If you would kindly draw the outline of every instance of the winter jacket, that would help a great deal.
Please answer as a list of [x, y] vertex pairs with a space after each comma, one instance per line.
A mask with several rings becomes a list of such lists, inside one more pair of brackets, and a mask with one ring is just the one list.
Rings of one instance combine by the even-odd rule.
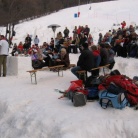
[[7, 41], [3, 39], [4, 40], [0, 40], [0, 55], [8, 55], [9, 47], [9, 45]]
[[94, 56], [94, 67], [98, 67], [100, 64], [101, 60], [100, 51], [99, 50], [95, 50], [92, 52]]
[[59, 54], [59, 58], [57, 58], [61, 60], [60, 63], [60, 64], [64, 64], [66, 68], [67, 67], [68, 67], [70, 63], [69, 54], [64, 54], [66, 55], [62, 58], [61, 54]]
[[39, 44], [39, 38], [35, 37], [34, 42], [34, 44]]
[[107, 50], [105, 49], [107, 48], [101, 48], [100, 51], [101, 61], [100, 66], [103, 66], [108, 64], [109, 62], [109, 54]]
[[79, 66], [84, 70], [90, 71], [94, 66], [94, 57], [91, 51], [87, 48], [85, 49], [84, 49], [79, 57], [77, 64], [77, 66]]

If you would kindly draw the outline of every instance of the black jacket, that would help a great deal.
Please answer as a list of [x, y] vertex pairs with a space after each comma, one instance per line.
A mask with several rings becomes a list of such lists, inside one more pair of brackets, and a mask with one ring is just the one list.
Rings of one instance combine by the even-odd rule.
[[79, 57], [77, 64], [77, 66], [80, 66], [83, 70], [87, 70], [87, 71], [91, 70], [94, 66], [94, 57], [91, 51], [87, 48], [88, 49], [84, 49]]
[[105, 49], [107, 48], [101, 48], [100, 51], [101, 61], [100, 66], [103, 66], [109, 64], [109, 54], [107, 50]]

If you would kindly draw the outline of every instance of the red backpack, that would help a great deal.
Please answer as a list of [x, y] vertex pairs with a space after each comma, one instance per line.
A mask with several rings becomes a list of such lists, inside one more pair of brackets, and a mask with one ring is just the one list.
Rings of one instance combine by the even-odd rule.
[[133, 83], [132, 79], [129, 78], [123, 75], [112, 75], [114, 76], [109, 76], [104, 79], [102, 84], [100, 84], [98, 88], [99, 88], [99, 90], [107, 89], [107, 88], [111, 82], [115, 83], [116, 85], [121, 87], [122, 88], [126, 90], [126, 96], [131, 106], [138, 104], [138, 86], [137, 86]]

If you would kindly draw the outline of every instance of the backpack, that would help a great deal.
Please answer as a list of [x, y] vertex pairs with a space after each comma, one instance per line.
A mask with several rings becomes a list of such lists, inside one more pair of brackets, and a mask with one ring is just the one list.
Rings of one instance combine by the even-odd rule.
[[120, 74], [119, 70], [116, 69], [112, 71], [111, 70], [110, 75], [121, 75], [121, 72]]
[[91, 76], [89, 77], [88, 77], [85, 83], [85, 88], [88, 92], [87, 97], [88, 100], [92, 100], [100, 98], [98, 96], [98, 90], [99, 92], [98, 87], [100, 83], [101, 85], [101, 82], [100, 77], [96, 78], [98, 77]]
[[87, 100], [86, 96], [87, 98], [88, 92], [85, 88], [84, 90], [83, 83], [83, 81], [81, 80], [74, 80], [76, 81], [71, 81], [71, 84], [66, 92], [66, 96], [73, 102], [73, 104], [75, 107], [82, 106], [86, 105]]
[[87, 98], [87, 100], [94, 100], [99, 99], [98, 92], [99, 92], [98, 87], [93, 87], [85, 89], [88, 91]]
[[95, 77], [91, 75], [92, 76], [89, 76], [86, 80], [85, 84], [85, 88], [94, 87], [100, 86], [98, 85], [101, 84], [101, 80], [100, 77]]
[[73, 92], [72, 95], [72, 100], [73, 104], [75, 107], [82, 106], [86, 105], [87, 99], [86, 100], [86, 95], [81, 92]]
[[103, 109], [107, 108], [108, 105], [112, 105], [114, 108], [121, 109], [128, 105], [129, 105], [129, 103], [126, 97], [126, 90], [123, 89], [115, 84], [116, 83], [111, 82], [107, 88], [107, 89], [100, 92], [99, 95], [100, 103], [101, 107], [105, 108]]
[[122, 88], [126, 91], [126, 96], [131, 106], [137, 105], [138, 103], [138, 86], [136, 86], [136, 84], [132, 81], [133, 80], [123, 75], [112, 75], [114, 76], [109, 76], [104, 80], [102, 84], [99, 85], [98, 89], [100, 90], [107, 89], [107, 88], [111, 82], [113, 82], [118, 86]]
[[99, 102], [102, 108], [106, 109], [108, 106], [111, 106], [117, 109], [122, 109], [128, 105], [129, 105], [129, 103], [126, 97], [124, 92], [118, 93], [120, 94], [115, 94], [111, 93], [107, 90], [102, 90], [104, 91], [100, 91], [99, 94]]

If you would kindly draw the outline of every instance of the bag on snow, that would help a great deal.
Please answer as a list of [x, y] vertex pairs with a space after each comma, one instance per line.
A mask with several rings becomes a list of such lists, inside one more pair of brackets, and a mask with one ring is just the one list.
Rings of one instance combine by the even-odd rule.
[[87, 99], [90, 100], [98, 99], [99, 98], [98, 95], [98, 90], [99, 92], [98, 87], [100, 83], [101, 85], [101, 81], [100, 77], [95, 77], [91, 76], [89, 77], [88, 77], [85, 83], [85, 89], [89, 91], [88, 92]]
[[116, 94], [111, 93], [106, 90], [102, 90], [104, 91], [100, 91], [99, 94], [99, 102], [102, 108], [106, 109], [108, 106], [111, 106], [117, 109], [122, 109], [127, 106], [129, 105], [129, 104], [128, 100], [127, 100], [124, 92], [122, 92], [116, 95]]
[[86, 105], [87, 99], [86, 100], [86, 95], [88, 95], [88, 91], [85, 89], [84, 89], [83, 85], [83, 81], [81, 80], [74, 80], [76, 81], [71, 81], [71, 85], [70, 86], [66, 92], [66, 96], [70, 99], [71, 99], [72, 103], [73, 101], [74, 106], [79, 107], [77, 106], [82, 106]]
[[98, 87], [89, 87], [91, 88], [86, 88], [86, 89], [88, 92], [87, 99], [90, 100], [99, 99], [98, 92], [99, 92]]
[[72, 94], [72, 100], [73, 104], [75, 107], [82, 106], [86, 105], [87, 99], [86, 100], [86, 95], [81, 92], [75, 92], [73, 93]]
[[114, 76], [110, 76], [106, 78], [102, 84], [100, 84], [98, 88], [99, 88], [99, 90], [107, 89], [110, 83], [113, 82], [118, 86], [125, 90], [126, 92], [126, 96], [131, 106], [137, 105], [138, 103], [138, 87], [133, 81], [133, 80], [128, 77], [127, 77], [123, 75], [112, 75]]
[[96, 77], [90, 76], [86, 79], [85, 86], [85, 88], [94, 87], [100, 86], [98, 85], [101, 84], [101, 80], [100, 77]]

